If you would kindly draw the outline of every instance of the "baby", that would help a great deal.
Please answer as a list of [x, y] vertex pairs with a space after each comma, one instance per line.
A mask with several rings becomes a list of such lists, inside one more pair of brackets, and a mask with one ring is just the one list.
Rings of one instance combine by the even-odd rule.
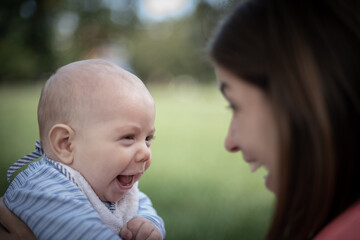
[[153, 99], [146, 87], [137, 77], [115, 65], [104, 60], [91, 59], [72, 63], [61, 68], [48, 80], [42, 91], [38, 107], [38, 118], [41, 144], [37, 142], [36, 151], [21, 159], [8, 170], [8, 179], [22, 164], [42, 156], [41, 160], [30, 164], [27, 169], [18, 174], [5, 193], [5, 204], [29, 226], [38, 239], [119, 239], [119, 235], [125, 239], [162, 239], [165, 234], [164, 223], [153, 208], [150, 199], [136, 188], [138, 181], [152, 161], [150, 146], [154, 134], [155, 108]]

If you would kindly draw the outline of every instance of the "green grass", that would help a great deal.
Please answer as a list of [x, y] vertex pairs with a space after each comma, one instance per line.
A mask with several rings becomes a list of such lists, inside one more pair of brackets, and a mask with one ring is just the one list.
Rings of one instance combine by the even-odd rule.
[[[155, 207], [166, 223], [167, 239], [205, 239], [209, 240], [234, 239], [263, 239], [266, 232], [271, 215], [273, 196], [265, 189], [263, 181], [264, 171], [260, 169], [257, 173], [251, 174], [248, 167], [241, 158], [241, 154], [231, 154], [225, 151], [223, 144], [230, 118], [230, 111], [226, 109], [226, 104], [215, 86], [199, 86], [165, 85], [149, 87], [156, 103], [156, 137], [152, 144], [153, 160], [152, 165], [144, 175], [140, 183], [140, 189], [151, 198]], [[32, 87], [0, 87], [0, 149], [2, 155], [0, 165], [0, 194], [3, 195], [8, 185], [6, 181], [6, 170], [17, 159], [33, 151], [35, 141], [38, 137], [36, 114], [36, 108], [40, 90], [39, 86]]]

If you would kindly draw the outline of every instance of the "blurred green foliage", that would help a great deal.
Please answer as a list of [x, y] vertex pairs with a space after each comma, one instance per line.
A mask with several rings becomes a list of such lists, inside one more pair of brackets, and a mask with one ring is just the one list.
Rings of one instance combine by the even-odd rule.
[[153, 157], [152, 165], [142, 178], [140, 185], [141, 190], [150, 196], [157, 211], [164, 218], [167, 231], [167, 239], [205, 239], [209, 240], [234, 239], [263, 239], [271, 216], [273, 196], [265, 189], [262, 176], [266, 173], [261, 169], [254, 174], [250, 173], [240, 154], [230, 154], [225, 151], [223, 144], [231, 114], [225, 109], [226, 104], [214, 85], [214, 76], [212, 68], [206, 59], [205, 48], [213, 30], [223, 15], [227, 13], [238, 1], [232, 0], [193, 0], [195, 10], [181, 18], [175, 18], [160, 22], [145, 22], [141, 18], [136, 0], [2, 0], [0, 4], [0, 60], [2, 64], [0, 71], [0, 149], [2, 154], [0, 164], [0, 195], [3, 195], [7, 187], [6, 172], [9, 166], [19, 158], [33, 151], [38, 132], [36, 113], [37, 104], [43, 82], [56, 68], [73, 61], [89, 58], [106, 58], [133, 72], [146, 82], [156, 102], [156, 137], [152, 145]]
[[231, 0], [191, 0], [195, 10], [181, 18], [170, 18], [166, 21], [154, 22], [142, 20], [139, 8], [139, 0], [2, 0], [0, 4], [0, 60], [2, 64], [0, 71], [0, 82], [33, 82], [47, 77], [59, 67], [70, 62], [82, 59], [101, 57], [112, 60], [133, 72], [145, 81], [169, 81], [170, 77], [182, 74], [191, 75], [200, 82], [207, 82], [212, 76], [211, 68], [205, 57], [204, 50], [212, 31], [222, 16], [230, 10], [237, 1]]
[[[248, 166], [241, 158], [241, 154], [231, 154], [225, 151], [223, 144], [230, 118], [230, 111], [226, 109], [226, 104], [215, 85], [196, 85], [180, 81], [169, 84], [156, 85], [148, 84], [150, 91], [155, 99], [156, 107], [155, 138], [152, 145], [153, 158], [152, 165], [140, 180], [140, 189], [149, 195], [158, 213], [164, 218], [167, 231], [167, 239], [171, 240], [184, 239], [200, 240], [243, 239], [263, 239], [271, 216], [273, 197], [265, 188], [263, 178], [265, 171], [261, 168], [255, 173], [250, 173]], [[2, 155], [0, 165], [0, 195], [4, 193], [8, 185], [6, 181], [6, 169], [19, 158], [33, 151], [35, 141], [38, 137], [36, 114], [36, 108], [41, 87], [36, 85], [31, 87], [0, 87], [0, 148]]]

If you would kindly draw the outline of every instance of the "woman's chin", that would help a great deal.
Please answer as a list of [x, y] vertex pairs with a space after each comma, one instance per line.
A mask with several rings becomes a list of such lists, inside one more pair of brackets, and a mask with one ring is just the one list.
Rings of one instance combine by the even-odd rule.
[[266, 188], [270, 191], [274, 193], [277, 192], [274, 190], [276, 190], [275, 186], [273, 185], [275, 185], [271, 174], [269, 173], [268, 175], [264, 176], [265, 184]]

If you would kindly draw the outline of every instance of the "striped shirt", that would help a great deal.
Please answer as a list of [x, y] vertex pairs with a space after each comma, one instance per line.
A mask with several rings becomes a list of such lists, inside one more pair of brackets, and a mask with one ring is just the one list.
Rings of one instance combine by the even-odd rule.
[[[4, 197], [6, 206], [27, 224], [38, 239], [120, 239], [120, 237], [114, 233], [102, 223], [100, 217], [81, 190], [52, 164], [44, 159], [30, 164], [27, 169], [18, 174], [12, 182], [6, 192]], [[152, 221], [160, 231], [163, 237], [165, 236], [164, 222], [157, 214], [149, 198], [143, 193], [139, 191], [139, 207], [137, 215], [144, 217]]]

